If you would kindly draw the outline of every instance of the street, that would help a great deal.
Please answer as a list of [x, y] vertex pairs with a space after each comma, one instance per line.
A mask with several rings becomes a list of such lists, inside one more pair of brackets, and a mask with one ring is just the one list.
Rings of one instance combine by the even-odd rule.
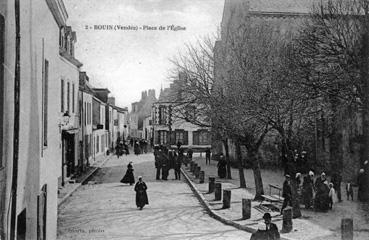
[[[249, 239], [251, 234], [223, 224], [212, 218], [205, 213], [186, 182], [174, 180], [174, 170], [170, 171], [168, 181], [155, 180], [154, 158], [152, 153], [136, 156], [132, 154], [119, 159], [114, 156], [89, 180], [89, 184], [84, 185], [75, 192], [59, 210], [58, 219], [58, 239], [179, 239]], [[135, 179], [141, 175], [148, 186], [149, 205], [146, 205], [142, 211], [138, 210], [135, 205], [135, 193], [132, 186], [119, 183], [126, 170], [126, 166], [129, 161], [133, 162]]]

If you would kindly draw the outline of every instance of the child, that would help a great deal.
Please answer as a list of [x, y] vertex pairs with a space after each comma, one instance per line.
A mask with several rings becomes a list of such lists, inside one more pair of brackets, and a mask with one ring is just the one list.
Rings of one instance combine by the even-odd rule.
[[334, 202], [335, 204], [335, 194], [336, 194], [334, 189], [333, 187], [333, 183], [329, 183], [329, 190], [330, 188], [329, 195], [329, 200], [330, 198], [329, 205], [330, 209], [332, 209], [333, 205]]
[[346, 190], [347, 200], [349, 200], [350, 196], [352, 201], [353, 201], [353, 187], [351, 182], [347, 182], [346, 186]]

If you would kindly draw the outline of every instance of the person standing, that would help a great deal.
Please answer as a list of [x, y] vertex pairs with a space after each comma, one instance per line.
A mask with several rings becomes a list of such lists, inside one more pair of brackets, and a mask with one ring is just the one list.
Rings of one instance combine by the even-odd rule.
[[187, 156], [190, 161], [192, 161], [193, 151], [190, 147], [187, 151]]
[[283, 204], [281, 210], [281, 214], [282, 214], [284, 209], [288, 206], [292, 206], [292, 189], [290, 179], [290, 175], [286, 174], [285, 176], [285, 180], [283, 184], [282, 192], [282, 196], [284, 199]]
[[148, 200], [147, 191], [146, 193], [147, 187], [146, 183], [142, 180], [142, 176], [140, 176], [138, 177], [138, 181], [136, 184], [134, 189], [136, 192], [136, 205], [141, 211], [143, 208], [146, 204], [149, 204]]
[[183, 159], [183, 151], [184, 150], [180, 149], [178, 151], [178, 156], [176, 157], [175, 174], [175, 178], [176, 180], [180, 180], [181, 178], [181, 173], [180, 171]]
[[161, 147], [154, 147], [155, 164], [156, 172], [156, 180], [160, 180], [160, 174], [162, 167], [161, 150], [162, 152]]
[[351, 199], [349, 198], [351, 197], [352, 202], [353, 200], [353, 187], [351, 182], [347, 182], [346, 185], [346, 192], [347, 200]]
[[320, 177], [317, 178], [315, 182], [316, 195], [315, 197], [314, 204], [315, 210], [318, 210], [326, 212], [329, 208], [329, 188], [328, 181], [326, 178], [326, 174], [323, 172], [322, 172]]
[[266, 226], [266, 232], [267, 238], [265, 239], [274, 240], [278, 240], [280, 239], [280, 235], [278, 229], [278, 228], [275, 224], [271, 222], [271, 217], [270, 213], [265, 213], [263, 216], [264, 222]]
[[312, 207], [312, 203], [314, 192], [314, 173], [311, 171], [309, 171], [308, 175], [304, 177], [303, 184], [303, 200], [305, 207], [305, 209], [310, 209], [311, 205]]
[[341, 193], [341, 187], [342, 177], [339, 172], [334, 172], [332, 175], [331, 182], [333, 183], [335, 191], [336, 191], [338, 201], [341, 202], [342, 202]]
[[357, 179], [358, 189], [358, 199], [359, 201], [363, 201], [365, 200], [364, 196], [365, 186], [366, 188], [365, 179], [365, 171], [363, 168], [359, 170], [359, 174]]
[[207, 150], [206, 148], [206, 164], [210, 163], [208, 164], [210, 164], [211, 151], [209, 147]]
[[221, 154], [219, 158], [218, 165], [217, 163], [218, 170], [218, 174], [219, 178], [225, 178], [226, 176], [226, 165], [227, 163], [224, 158], [222, 154]]
[[329, 208], [331, 209], [333, 208], [333, 204], [336, 203], [336, 193], [334, 188], [334, 184], [333, 183], [329, 183]]
[[133, 185], [135, 183], [133, 171], [134, 171], [132, 164], [132, 160], [127, 166], [126, 174], [124, 176], [121, 180], [120, 182], [123, 183], [130, 183], [128, 184]]

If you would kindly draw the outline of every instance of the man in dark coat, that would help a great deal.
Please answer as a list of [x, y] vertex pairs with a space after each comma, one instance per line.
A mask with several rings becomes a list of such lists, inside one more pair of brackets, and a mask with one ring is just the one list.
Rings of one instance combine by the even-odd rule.
[[143, 181], [141, 176], [138, 177], [138, 181], [136, 184], [134, 189], [136, 192], [136, 206], [141, 210], [142, 210], [145, 204], [149, 204], [146, 190], [147, 190], [147, 185]]
[[286, 208], [288, 206], [292, 206], [292, 189], [290, 179], [290, 175], [286, 174], [285, 176], [285, 180], [283, 184], [282, 192], [282, 196], [284, 199], [283, 204], [281, 210], [281, 215], [283, 212], [284, 208]]
[[224, 158], [223, 154], [221, 154], [219, 158], [218, 165], [217, 163], [218, 170], [218, 174], [219, 178], [225, 178], [226, 176], [226, 167], [227, 163], [225, 159]]
[[334, 172], [332, 175], [331, 181], [333, 184], [335, 191], [336, 189], [337, 198], [339, 202], [342, 202], [341, 195], [341, 187], [342, 177], [339, 172]]
[[162, 167], [162, 160], [161, 151], [162, 151], [161, 147], [154, 147], [155, 164], [156, 172], [156, 180], [160, 180], [160, 174]]
[[193, 151], [190, 147], [187, 151], [187, 156], [191, 162], [192, 159], [193, 153]]
[[263, 217], [265, 225], [266, 225], [267, 238], [265, 239], [274, 240], [278, 240], [280, 239], [280, 235], [278, 229], [278, 228], [275, 224], [271, 222], [271, 217], [270, 213], [265, 213]]
[[168, 150], [164, 147], [163, 147], [161, 152], [160, 153], [161, 158], [162, 174], [162, 180], [168, 180], [169, 170], [169, 161]]
[[183, 159], [183, 151], [184, 150], [180, 149], [178, 151], [178, 156], [176, 157], [175, 172], [175, 178], [176, 180], [180, 180], [181, 176], [181, 172], [180, 171]]

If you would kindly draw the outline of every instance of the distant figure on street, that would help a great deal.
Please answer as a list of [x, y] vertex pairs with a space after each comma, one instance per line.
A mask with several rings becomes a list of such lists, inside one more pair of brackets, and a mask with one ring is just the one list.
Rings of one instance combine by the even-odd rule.
[[285, 180], [283, 184], [282, 192], [282, 196], [284, 199], [283, 204], [281, 208], [281, 214], [282, 214], [284, 209], [288, 206], [292, 206], [292, 189], [290, 179], [290, 175], [286, 174], [285, 176]]
[[297, 172], [295, 176], [297, 195], [299, 202], [301, 202], [302, 192], [302, 176], [300, 172]]
[[167, 151], [166, 147], [162, 147], [161, 155], [162, 171], [162, 180], [168, 180], [169, 170], [169, 160], [168, 149]]
[[183, 151], [184, 150], [180, 149], [178, 151], [178, 156], [176, 157], [175, 172], [175, 178], [176, 180], [180, 180], [181, 178], [181, 173], [180, 171], [183, 159]]
[[143, 183], [142, 176], [140, 176], [138, 177], [138, 181], [136, 184], [134, 189], [136, 192], [136, 205], [141, 211], [145, 205], [150, 203], [148, 201], [147, 191], [146, 193], [147, 187], [147, 186], [144, 181]]
[[358, 187], [358, 199], [359, 201], [363, 201], [365, 200], [364, 193], [366, 185], [365, 182], [365, 171], [363, 168], [359, 170], [359, 173], [357, 181]]
[[333, 208], [333, 204], [337, 202], [336, 199], [336, 193], [334, 188], [334, 184], [333, 183], [329, 183], [329, 208], [331, 209]]
[[303, 187], [302, 192], [303, 202], [305, 206], [305, 209], [309, 209], [312, 205], [313, 198], [314, 192], [314, 173], [311, 171], [309, 171], [308, 175], [304, 177], [303, 183]]
[[156, 172], [156, 180], [160, 180], [160, 175], [162, 167], [162, 160], [161, 151], [162, 151], [161, 147], [156, 147], [158, 146], [154, 147], [155, 164]]
[[139, 155], [141, 153], [140, 146], [137, 140], [134, 144], [134, 151], [135, 155]]
[[326, 212], [329, 208], [329, 186], [328, 181], [326, 178], [326, 174], [323, 172], [322, 172], [320, 177], [317, 178], [315, 182], [316, 196], [315, 195], [314, 206], [315, 210]]
[[206, 152], [206, 164], [210, 163], [208, 164], [210, 164], [211, 152], [210, 148], [207, 148], [205, 154]]
[[217, 165], [218, 169], [218, 174], [219, 178], [225, 178], [226, 176], [226, 167], [227, 163], [224, 158], [223, 154], [222, 153], [219, 157], [219, 160]]
[[342, 201], [341, 194], [341, 187], [342, 177], [339, 172], [334, 172], [332, 175], [331, 182], [333, 183], [335, 191], [336, 191], [338, 201], [340, 202]]
[[187, 157], [188, 157], [190, 161], [192, 161], [193, 151], [190, 147], [187, 151]]
[[134, 171], [132, 164], [132, 162], [129, 162], [129, 164], [127, 166], [126, 174], [124, 176], [121, 180], [120, 182], [123, 183], [130, 183], [128, 184], [133, 185], [135, 183], [133, 171]]
[[353, 187], [351, 182], [347, 182], [346, 185], [346, 192], [347, 200], [351, 199], [349, 198], [351, 197], [352, 202], [353, 200]]

